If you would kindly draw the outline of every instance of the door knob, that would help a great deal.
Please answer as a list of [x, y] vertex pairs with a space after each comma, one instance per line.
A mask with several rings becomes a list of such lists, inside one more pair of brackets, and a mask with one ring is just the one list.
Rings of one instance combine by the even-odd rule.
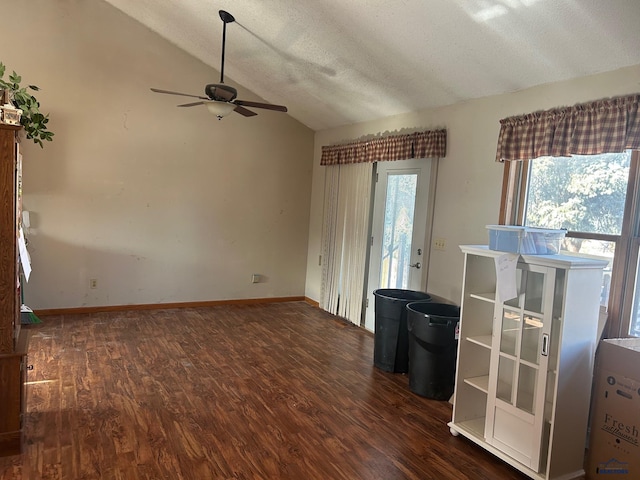
[[421, 267], [421, 263], [419, 262], [414, 263], [416, 264], [411, 264], [408, 266], [413, 268], [420, 269]]

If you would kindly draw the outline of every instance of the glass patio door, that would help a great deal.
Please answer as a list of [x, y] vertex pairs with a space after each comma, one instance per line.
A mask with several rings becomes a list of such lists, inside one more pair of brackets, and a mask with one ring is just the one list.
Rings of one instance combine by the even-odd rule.
[[367, 289], [367, 305], [365, 317], [365, 328], [373, 332], [375, 326], [374, 299], [373, 291], [379, 288], [386, 288], [420, 290], [425, 260], [425, 233], [427, 229], [427, 218], [429, 195], [431, 159], [413, 159], [404, 161], [382, 162], [377, 163], [377, 181], [375, 185], [369, 270]]

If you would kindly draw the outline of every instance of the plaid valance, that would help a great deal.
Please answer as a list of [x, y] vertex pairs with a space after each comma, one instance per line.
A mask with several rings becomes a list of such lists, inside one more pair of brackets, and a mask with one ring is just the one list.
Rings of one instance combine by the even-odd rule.
[[351, 164], [356, 163], [403, 160], [413, 158], [441, 158], [446, 156], [446, 129], [441, 130], [418, 132], [410, 134], [392, 136], [371, 140], [340, 145], [326, 146], [322, 147], [321, 165]]
[[628, 96], [605, 99], [564, 108], [560, 108], [507, 118], [500, 121], [501, 125], [498, 142], [496, 161], [515, 160], [526, 160], [544, 156], [555, 156], [588, 155], [621, 152], [627, 149], [640, 149], [640, 115], [639, 111], [640, 93]]

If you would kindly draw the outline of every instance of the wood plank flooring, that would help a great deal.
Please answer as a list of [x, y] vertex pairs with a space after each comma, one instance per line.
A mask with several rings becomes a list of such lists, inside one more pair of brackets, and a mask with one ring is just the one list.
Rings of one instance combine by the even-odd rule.
[[302, 302], [87, 314], [42, 317], [44, 323], [33, 327], [29, 352], [29, 381], [24, 454], [0, 459], [0, 479], [52, 479], [368, 479], [455, 479], [520, 480], [526, 477], [465, 439], [451, 436], [446, 425], [452, 412], [449, 403], [426, 399], [410, 392], [406, 375], [383, 372], [373, 366], [373, 335]]

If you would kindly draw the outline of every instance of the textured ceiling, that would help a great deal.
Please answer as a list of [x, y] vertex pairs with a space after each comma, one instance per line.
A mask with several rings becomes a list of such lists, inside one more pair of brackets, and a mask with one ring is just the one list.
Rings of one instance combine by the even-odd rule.
[[[228, 10], [237, 20], [227, 26], [225, 83], [241, 85], [268, 102], [286, 105], [291, 116], [314, 130], [319, 130], [521, 89], [537, 85], [640, 64], [640, 0], [199, 0], [105, 0], [199, 59], [219, 70], [223, 24], [217, 10]], [[175, 85], [164, 85], [160, 78], [155, 87], [177, 89]], [[203, 79], [203, 84], [218, 82], [219, 78]]]

